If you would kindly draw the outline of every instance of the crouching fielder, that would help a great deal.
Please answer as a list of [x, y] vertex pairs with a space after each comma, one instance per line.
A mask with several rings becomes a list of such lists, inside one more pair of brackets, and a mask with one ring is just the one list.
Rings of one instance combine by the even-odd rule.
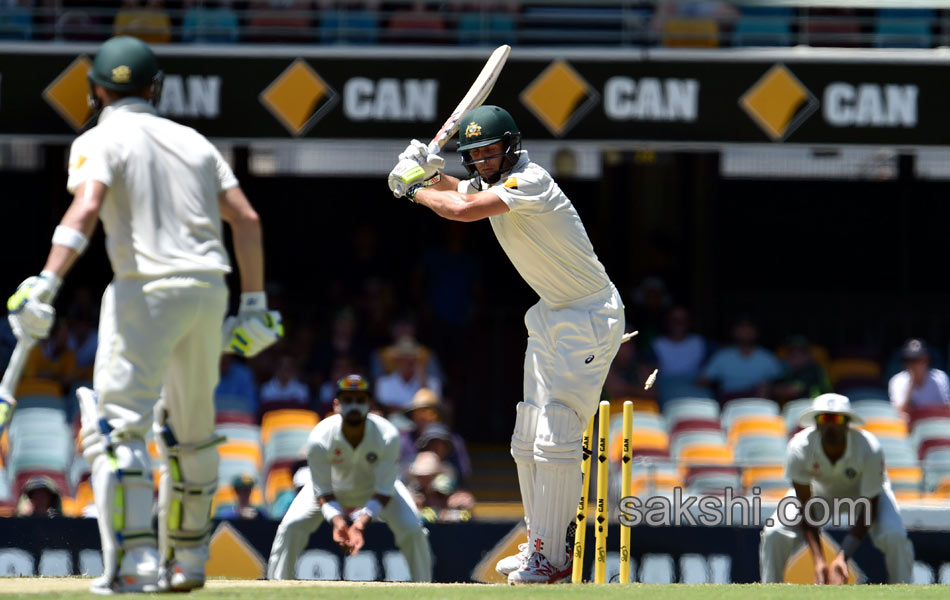
[[911, 583], [914, 559], [913, 548], [903, 524], [884, 469], [884, 459], [880, 444], [871, 433], [850, 426], [863, 423], [851, 409], [849, 399], [843, 395], [829, 393], [815, 397], [812, 408], [801, 416], [800, 424], [805, 427], [789, 441], [786, 462], [786, 477], [793, 482], [795, 494], [803, 506], [813, 495], [822, 498], [832, 508], [836, 499], [868, 499], [871, 510], [868, 516], [864, 514], [865, 508], [859, 504], [850, 530], [842, 542], [841, 550], [829, 566], [825, 562], [817, 529], [804, 518], [798, 528], [782, 524], [776, 516], [774, 524], [766, 527], [761, 534], [760, 557], [762, 583], [781, 583], [788, 557], [803, 540], [807, 544], [814, 560], [815, 584], [840, 584], [846, 582], [848, 575], [847, 561], [853, 554], [866, 534], [884, 556], [890, 583]]
[[[369, 383], [360, 375], [350, 375], [339, 380], [334, 405], [336, 413], [319, 423], [311, 433], [308, 442], [308, 460], [312, 480], [301, 489], [279, 525], [273, 544], [267, 568], [268, 579], [294, 579], [296, 562], [312, 533], [326, 520], [331, 523], [333, 540], [353, 556], [364, 546], [364, 529], [374, 518], [383, 521], [390, 527], [397, 545], [407, 559], [413, 582], [431, 582], [431, 553], [426, 530], [422, 525], [410, 493], [397, 478], [399, 469], [400, 439], [397, 429], [385, 419], [369, 413], [370, 403]], [[354, 517], [351, 524], [346, 517], [351, 513]]]
[[621, 342], [624, 325], [623, 305], [618, 293], [596, 255], [576, 209], [547, 171], [521, 150], [521, 135], [511, 115], [501, 107], [484, 105], [466, 114], [460, 122], [459, 151], [470, 178], [462, 181], [439, 172], [444, 159], [428, 153], [425, 145], [413, 139], [390, 174], [389, 186], [395, 192], [405, 186], [405, 196], [448, 220], [467, 221], [488, 219], [499, 242], [512, 264], [541, 299], [524, 316], [528, 336], [524, 367], [523, 401], [518, 403], [510, 450], [516, 464], [529, 538], [518, 555], [501, 560], [495, 568], [513, 584], [555, 582], [571, 573], [571, 554], [566, 546], [581, 490], [582, 435], [598, 404], [606, 374]]

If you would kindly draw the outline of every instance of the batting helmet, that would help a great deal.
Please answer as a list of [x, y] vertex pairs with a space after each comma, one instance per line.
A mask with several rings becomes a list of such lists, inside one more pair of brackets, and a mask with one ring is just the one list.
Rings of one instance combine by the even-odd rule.
[[96, 55], [88, 75], [89, 82], [122, 94], [134, 94], [152, 86], [152, 103], [157, 103], [163, 77], [155, 55], [147, 44], [136, 38], [125, 36], [111, 38], [103, 43]]
[[[514, 166], [518, 159], [517, 154], [521, 146], [521, 134], [514, 120], [506, 110], [500, 107], [491, 105], [483, 105], [467, 113], [460, 122], [460, 132], [458, 150], [462, 156], [462, 163], [472, 178], [478, 175], [475, 163], [503, 156], [505, 160], [499, 172], [492, 176], [488, 183], [493, 183]], [[470, 157], [470, 150], [494, 144], [503, 141], [504, 150], [500, 154], [474, 161]]]

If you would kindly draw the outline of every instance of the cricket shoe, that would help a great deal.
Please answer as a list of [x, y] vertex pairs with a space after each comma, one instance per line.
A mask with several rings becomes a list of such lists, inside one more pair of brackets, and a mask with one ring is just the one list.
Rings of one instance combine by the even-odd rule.
[[569, 554], [567, 564], [560, 568], [554, 567], [544, 555], [539, 552], [533, 552], [530, 557], [525, 560], [519, 568], [511, 572], [508, 576], [508, 585], [529, 584], [543, 584], [556, 583], [572, 574], [572, 561]]
[[205, 583], [205, 575], [204, 560], [184, 560], [177, 555], [185, 553], [179, 550], [174, 559], [160, 570], [158, 578], [159, 590], [163, 592], [186, 592], [204, 587]]
[[90, 587], [90, 592], [97, 595], [107, 595], [137, 593], [154, 593], [159, 591], [155, 575], [150, 576], [132, 575], [121, 575], [111, 580], [101, 577], [94, 579]]
[[528, 543], [522, 543], [518, 545], [519, 552], [517, 554], [508, 556], [499, 560], [496, 564], [496, 571], [501, 575], [506, 577], [512, 572], [518, 570], [525, 561], [529, 558], [528, 551]]

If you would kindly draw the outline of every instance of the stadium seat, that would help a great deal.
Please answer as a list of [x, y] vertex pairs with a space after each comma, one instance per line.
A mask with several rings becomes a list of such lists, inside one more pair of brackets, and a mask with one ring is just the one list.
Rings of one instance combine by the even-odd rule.
[[878, 419], [894, 419], [899, 418], [898, 412], [890, 402], [889, 400], [880, 399], [878, 400], [866, 399], [852, 402], [852, 410], [865, 420]]
[[299, 409], [281, 409], [264, 413], [261, 422], [261, 443], [267, 444], [275, 431], [286, 430], [306, 430], [308, 434], [318, 422], [319, 418], [315, 412], [309, 410]]
[[678, 459], [680, 463], [686, 466], [693, 465], [731, 465], [735, 463], [735, 458], [732, 449], [724, 444], [707, 443], [705, 444], [692, 444], [682, 449], [679, 455]]
[[708, 419], [686, 419], [677, 422], [670, 432], [671, 437], [690, 431], [711, 431], [720, 432], [722, 431], [718, 420]]
[[859, 358], [838, 358], [831, 361], [828, 371], [829, 379], [833, 387], [837, 390], [858, 386], [860, 382], [873, 385], [881, 383], [881, 367], [879, 363], [871, 359]]
[[681, 18], [670, 18], [663, 24], [661, 37], [663, 46], [672, 47], [719, 47], [719, 23], [713, 19]]
[[297, 459], [305, 454], [307, 438], [319, 419], [313, 411], [297, 409], [282, 409], [265, 413], [262, 420], [261, 433], [265, 471], [274, 461]]
[[780, 416], [774, 415], [761, 416], [753, 415], [735, 417], [727, 434], [727, 440], [730, 445], [735, 446], [739, 440], [749, 435], [764, 436], [771, 436], [781, 439], [783, 443], [786, 437], [786, 431], [785, 422]]
[[847, 390], [847, 395], [852, 403], [865, 400], [888, 400], [888, 394], [887, 390], [881, 387], [873, 386], [868, 387], [852, 387]]
[[460, 15], [457, 27], [459, 45], [489, 45], [496, 46], [502, 44], [513, 44], [516, 38], [514, 17], [510, 14], [503, 12], [491, 12], [487, 11], [469, 12]]
[[708, 389], [696, 384], [694, 375], [664, 375], [661, 371], [658, 375], [655, 386], [660, 403], [664, 407], [670, 402], [676, 399], [685, 398], [712, 398], [712, 395]]
[[303, 43], [311, 41], [312, 32], [308, 11], [293, 7], [280, 9], [269, 9], [266, 4], [258, 4], [264, 8], [251, 10], [247, 24], [242, 32], [241, 37], [246, 40], [258, 43]]
[[707, 398], [684, 397], [674, 399], [664, 404], [662, 408], [662, 412], [671, 430], [678, 421], [689, 419], [714, 419], [718, 420], [720, 416], [720, 408], [718, 403], [714, 400]]
[[891, 438], [879, 438], [886, 464], [890, 466], [899, 466], [916, 465], [918, 460], [918, 456], [907, 439]]
[[791, 25], [794, 18], [794, 7], [774, 7], [740, 6], [741, 15], [735, 23], [733, 30], [732, 41], [732, 46], [751, 46], [755, 47], [774, 46], [793, 46], [793, 39]]
[[188, 9], [182, 18], [181, 31], [182, 42], [191, 43], [233, 43], [238, 41], [238, 15], [228, 6], [212, 7], [196, 6]]
[[786, 402], [782, 408], [782, 415], [785, 421], [786, 434], [791, 435], [800, 428], [799, 421], [802, 414], [810, 409], [813, 403], [812, 399], [808, 398], [803, 398]]
[[222, 435], [226, 437], [228, 441], [241, 440], [254, 443], [260, 446], [261, 440], [261, 431], [259, 426], [255, 425], [228, 423], [220, 423], [216, 425], [215, 430], [218, 435]]
[[906, 423], [902, 420], [898, 418], [873, 418], [865, 420], [865, 423], [860, 427], [879, 438], [884, 437], [907, 438], [908, 433]]
[[910, 439], [912, 446], [919, 449], [926, 442], [933, 440], [948, 440], [950, 443], [950, 418], [936, 417], [917, 420], [914, 424], [913, 428], [910, 433]]
[[444, 41], [442, 33], [446, 28], [445, 22], [437, 12], [424, 10], [401, 10], [394, 13], [388, 23], [385, 34], [387, 42], [430, 44]]
[[910, 422], [911, 428], [918, 421], [929, 418], [950, 418], [950, 407], [946, 406], [935, 406], [931, 407], [922, 407], [918, 408], [912, 407], [909, 411]]
[[32, 13], [30, 9], [25, 7], [8, 6], [0, 10], [0, 40], [29, 40], [32, 38], [33, 28]]
[[36, 469], [54, 472], [62, 475], [66, 473], [74, 452], [72, 431], [65, 421], [65, 414], [62, 409], [35, 407], [15, 410], [9, 429], [9, 452], [6, 464], [10, 477], [15, 478], [23, 471]]
[[372, 44], [377, 42], [379, 26], [377, 17], [374, 12], [366, 10], [352, 10], [328, 9], [320, 12], [319, 35], [320, 43]]
[[784, 463], [787, 443], [784, 436], [764, 435], [748, 435], [738, 439], [734, 448], [736, 462], [741, 465], [771, 465]]
[[293, 478], [293, 474], [289, 465], [280, 465], [270, 470], [265, 481], [264, 496], [267, 506], [271, 506], [282, 492], [294, 489]]
[[[634, 428], [632, 432], [632, 442], [631, 449], [637, 451], [652, 450], [656, 450], [669, 451], [669, 438], [665, 432], [652, 429], [640, 429]], [[608, 456], [612, 462], [621, 460], [623, 449], [623, 439], [622, 435], [611, 435]]]
[[832, 9], [810, 8], [804, 21], [803, 30], [801, 37], [802, 43], [815, 47], [858, 47], [863, 45], [861, 38], [861, 27], [853, 9]]
[[726, 437], [721, 431], [705, 430], [692, 431], [682, 432], [671, 438], [670, 447], [671, 454], [675, 459], [679, 460], [686, 449], [695, 446], [703, 446], [711, 444], [726, 446]]
[[[216, 517], [223, 509], [237, 505], [237, 497], [233, 487], [229, 484], [222, 484], [216, 491], [212, 501], [211, 513]], [[256, 506], [264, 506], [264, 497], [259, 488], [256, 484], [251, 492], [250, 501], [251, 505]]]
[[921, 467], [917, 466], [910, 466], [894, 467], [888, 466], [886, 470], [892, 486], [897, 484], [906, 485], [912, 485], [917, 489], [922, 489], [923, 485], [923, 471]]
[[119, 10], [116, 14], [113, 24], [114, 35], [118, 36], [125, 35], [136, 37], [150, 44], [169, 43], [172, 39], [171, 21], [168, 13], [162, 9], [152, 8], [127, 8]]
[[894, 8], [878, 10], [874, 28], [874, 46], [880, 48], [930, 48], [933, 44], [933, 37], [931, 31], [931, 27], [936, 21], [935, 11], [928, 9], [904, 9]]
[[728, 431], [733, 420], [740, 416], [760, 416], [779, 415], [779, 408], [777, 403], [772, 400], [760, 398], [738, 398], [727, 402], [723, 407], [720, 420], [724, 430]]
[[726, 471], [702, 470], [688, 475], [686, 479], [686, 495], [708, 495], [713, 494], [717, 495], [724, 494], [727, 488], [732, 489], [734, 495], [739, 495], [741, 492], [739, 475], [734, 470]]
[[635, 413], [639, 413], [643, 412], [657, 415], [661, 414], [657, 401], [651, 398], [633, 397], [613, 398], [610, 404], [610, 415], [622, 414], [625, 402], [629, 401], [633, 402], [633, 409]]

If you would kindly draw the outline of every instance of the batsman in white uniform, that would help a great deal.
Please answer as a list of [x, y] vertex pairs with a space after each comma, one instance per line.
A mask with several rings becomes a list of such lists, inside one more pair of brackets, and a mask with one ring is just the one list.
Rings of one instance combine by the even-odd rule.
[[[35, 338], [45, 338], [56, 314], [51, 305], [64, 275], [83, 251], [101, 218], [114, 278], [102, 297], [98, 348], [94, 371], [94, 390], [80, 389], [83, 455], [90, 464], [103, 555], [104, 575], [93, 583], [91, 591], [103, 594], [160, 590], [186, 591], [203, 586], [208, 555], [209, 513], [218, 473], [213, 396], [223, 342], [234, 351], [250, 356], [276, 341], [283, 331], [278, 314], [266, 312], [260, 223], [228, 165], [210, 142], [195, 131], [158, 116], [154, 108], [163, 80], [154, 54], [141, 40], [120, 36], [102, 44], [89, 73], [92, 98], [102, 109], [96, 126], [75, 139], [70, 152], [68, 189], [75, 197], [52, 237], [52, 248], [41, 275], [27, 279], [7, 302], [13, 327]], [[229, 319], [221, 337], [229, 296], [224, 277], [231, 269], [222, 238], [222, 219], [231, 225], [243, 290], [239, 315]], [[159, 488], [158, 535], [153, 524], [153, 484], [144, 435], [154, 426], [163, 458]]]
[[364, 529], [374, 518], [385, 522], [392, 531], [396, 544], [407, 560], [412, 580], [418, 582], [432, 581], [432, 560], [427, 531], [423, 526], [411, 495], [403, 483], [398, 480], [400, 449], [399, 431], [385, 418], [369, 413], [371, 399], [368, 380], [359, 375], [348, 375], [338, 381], [333, 415], [320, 422], [309, 435], [307, 457], [312, 479], [299, 492], [279, 525], [272, 547], [267, 569], [268, 578], [274, 580], [295, 579], [296, 563], [310, 536], [325, 520], [331, 524], [333, 540], [347, 553], [354, 555], [364, 546]]
[[597, 407], [607, 372], [621, 342], [624, 326], [623, 304], [593, 249], [577, 211], [546, 170], [529, 159], [527, 152], [520, 149], [521, 134], [509, 113], [500, 107], [483, 105], [464, 116], [460, 122], [460, 152], [471, 179], [461, 181], [438, 171], [445, 163], [439, 156], [428, 154], [425, 144], [413, 139], [389, 177], [389, 188], [428, 208], [448, 220], [473, 221], [488, 218], [499, 243], [519, 273], [541, 299], [525, 315], [528, 338], [525, 360], [523, 400], [517, 404], [515, 429], [511, 441], [511, 453], [516, 463], [529, 538], [518, 555], [501, 560], [496, 568], [512, 583], [549, 583], [571, 574], [571, 553], [567, 544], [581, 491], [582, 436]]
[[803, 519], [800, 526], [793, 527], [780, 523], [776, 515], [772, 525], [765, 527], [761, 535], [760, 564], [762, 583], [782, 583], [787, 559], [804, 540], [814, 559], [815, 584], [842, 584], [848, 577], [847, 563], [866, 534], [883, 554], [890, 583], [911, 583], [914, 560], [913, 547], [904, 528], [895, 499], [886, 475], [883, 452], [877, 439], [866, 431], [851, 427], [864, 422], [851, 410], [849, 399], [839, 394], [827, 393], [814, 398], [812, 409], [802, 414], [800, 423], [804, 428], [789, 441], [786, 462], [786, 477], [792, 481], [794, 492], [803, 507], [812, 496], [821, 497], [833, 508], [835, 499], [867, 498], [870, 502], [870, 520], [865, 517], [863, 507], [859, 508], [850, 530], [842, 542], [841, 549], [829, 566], [824, 559], [817, 528]]

